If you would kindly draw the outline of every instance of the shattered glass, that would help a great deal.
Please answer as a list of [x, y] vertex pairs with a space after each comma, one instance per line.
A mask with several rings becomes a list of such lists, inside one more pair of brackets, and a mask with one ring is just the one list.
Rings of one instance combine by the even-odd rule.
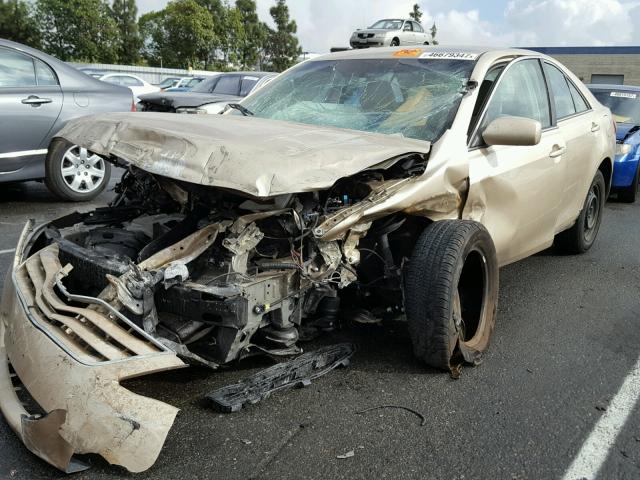
[[241, 103], [258, 117], [317, 125], [328, 126], [407, 137], [434, 142], [450, 127], [467, 84], [475, 62], [463, 60], [407, 58], [392, 59], [361, 59], [316, 61], [303, 64], [278, 78], [246, 100]]

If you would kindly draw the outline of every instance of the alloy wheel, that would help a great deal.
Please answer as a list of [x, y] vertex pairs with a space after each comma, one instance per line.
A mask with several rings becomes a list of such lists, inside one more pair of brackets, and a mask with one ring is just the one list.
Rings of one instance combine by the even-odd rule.
[[105, 162], [103, 158], [96, 154], [89, 151], [85, 148], [74, 145], [65, 152], [60, 166], [63, 179], [67, 186], [75, 192], [82, 193], [89, 193], [97, 189], [101, 186], [105, 176]]

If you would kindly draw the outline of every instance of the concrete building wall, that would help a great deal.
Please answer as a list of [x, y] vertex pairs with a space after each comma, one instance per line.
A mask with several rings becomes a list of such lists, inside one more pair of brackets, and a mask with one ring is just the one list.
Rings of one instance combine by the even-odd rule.
[[567, 55], [555, 54], [551, 57], [553, 57], [565, 65], [585, 83], [592, 83], [592, 75], [624, 75], [624, 85], [640, 85], [640, 55], [636, 54], [603, 55], [593, 54]]
[[595, 83], [593, 77], [604, 76], [617, 80], [626, 85], [640, 85], [640, 46], [606, 46], [602, 47], [533, 47], [529, 49], [546, 54], [556, 59], [565, 65], [585, 83]]

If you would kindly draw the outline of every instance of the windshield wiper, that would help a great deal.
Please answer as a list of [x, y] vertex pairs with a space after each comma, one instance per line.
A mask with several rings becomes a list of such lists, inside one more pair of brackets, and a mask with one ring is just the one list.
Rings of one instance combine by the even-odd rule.
[[241, 105], [237, 103], [230, 103], [226, 105], [230, 108], [235, 109], [239, 111], [245, 116], [253, 116], [254, 114], [253, 112]]

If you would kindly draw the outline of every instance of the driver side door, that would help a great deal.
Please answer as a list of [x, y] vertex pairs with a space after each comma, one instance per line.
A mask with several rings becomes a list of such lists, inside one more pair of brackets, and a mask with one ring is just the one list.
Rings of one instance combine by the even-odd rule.
[[[565, 180], [565, 158], [566, 144], [555, 123], [550, 106], [548, 89], [540, 61], [536, 58], [527, 58], [514, 61], [505, 68], [494, 87], [470, 141], [469, 152], [469, 193], [462, 217], [479, 221], [488, 229], [496, 246], [499, 264], [504, 265], [518, 260], [550, 246], [553, 241], [557, 219], [560, 210]], [[526, 117], [540, 122], [542, 131], [540, 143], [531, 146], [485, 145], [481, 134], [491, 121], [502, 116]]]

